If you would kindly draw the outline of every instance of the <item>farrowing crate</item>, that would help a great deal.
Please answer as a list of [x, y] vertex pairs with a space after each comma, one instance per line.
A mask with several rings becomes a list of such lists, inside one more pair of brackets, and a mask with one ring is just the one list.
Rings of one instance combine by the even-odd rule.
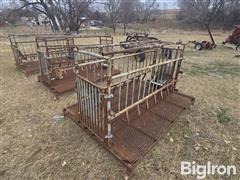
[[67, 36], [66, 34], [65, 36], [45, 37], [38, 37], [36, 38], [38, 58], [40, 66], [40, 73], [38, 76], [38, 80], [44, 83], [56, 95], [62, 94], [62, 93], [73, 90], [75, 87], [75, 70], [76, 62], [74, 59], [74, 51], [82, 48], [83, 47], [90, 47], [87, 49], [92, 49], [93, 44], [101, 43], [100, 45], [112, 44], [114, 39], [110, 36], [83, 35]]
[[[153, 146], [162, 135], [173, 125], [177, 118], [184, 110], [192, 105], [194, 101], [193, 97], [177, 92], [176, 85], [181, 65], [183, 58], [184, 46], [170, 47], [160, 45], [150, 48], [142, 48], [141, 52], [125, 54], [125, 51], [113, 53], [109, 56], [103, 56], [82, 50], [78, 51], [80, 60], [82, 57], [96, 60], [79, 64], [78, 74], [76, 79], [77, 87], [77, 103], [64, 109], [64, 115], [69, 117], [82, 127], [88, 131], [93, 137], [119, 160], [126, 168], [127, 177], [131, 175], [133, 170], [143, 157]], [[101, 72], [95, 70], [101, 68]], [[139, 57], [143, 59], [140, 62]]]
[[30, 75], [38, 72], [39, 71], [39, 67], [38, 62], [36, 56], [36, 50], [35, 35], [31, 34], [30, 35], [26, 34], [18, 35], [13, 34], [9, 34], [9, 39], [12, 51], [14, 56], [16, 67], [27, 75]]

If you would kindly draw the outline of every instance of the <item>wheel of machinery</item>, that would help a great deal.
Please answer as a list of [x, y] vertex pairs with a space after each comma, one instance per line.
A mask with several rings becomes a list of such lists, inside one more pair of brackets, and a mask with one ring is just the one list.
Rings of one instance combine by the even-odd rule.
[[143, 49], [140, 49], [136, 51], [136, 53], [140, 53], [139, 54], [135, 56], [136, 61], [139, 62], [144, 62], [145, 58], [145, 54]]
[[240, 51], [240, 44], [236, 46], [236, 50], [239, 51]]
[[203, 49], [203, 47], [201, 43], [196, 43], [194, 48], [199, 51]]
[[162, 52], [165, 58], [169, 60], [170, 59], [172, 59], [172, 50], [168, 48], [162, 50], [164, 51]]

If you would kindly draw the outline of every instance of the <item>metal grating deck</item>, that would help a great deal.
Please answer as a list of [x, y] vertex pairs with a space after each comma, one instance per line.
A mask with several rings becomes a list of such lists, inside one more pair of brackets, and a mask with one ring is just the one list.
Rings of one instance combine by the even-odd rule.
[[22, 65], [18, 66], [17, 67], [17, 68], [27, 75], [31, 75], [39, 72], [39, 65], [38, 61], [33, 61], [31, 62], [24, 62]]
[[[158, 100], [155, 105], [153, 97], [149, 101], [149, 109], [147, 109], [145, 103], [141, 104], [140, 107], [141, 114], [139, 117], [137, 107], [129, 111], [129, 122], [127, 119], [125, 114], [120, 116], [113, 120], [112, 126], [113, 136], [112, 143], [110, 147], [107, 142], [103, 142], [96, 138], [103, 146], [107, 149], [124, 165], [128, 168], [132, 169], [138, 164], [140, 159], [152, 148], [159, 138], [167, 132], [169, 128], [173, 125], [177, 118], [185, 109], [189, 107], [193, 104], [195, 99], [190, 96], [176, 92], [174, 92], [167, 96], [165, 92], [163, 100], [159, 100], [161, 95], [157, 95]], [[76, 111], [77, 111], [77, 104], [64, 109], [64, 114], [74, 120], [81, 126], [81, 120], [79, 115]]]
[[[47, 87], [49, 87], [52, 92], [57, 96], [69, 91], [73, 91], [76, 86], [76, 73], [71, 69], [63, 72], [63, 79], [58, 79], [52, 80], [49, 82], [48, 82], [46, 77], [42, 78], [41, 76], [38, 76], [39, 81], [43, 82]], [[87, 70], [84, 69], [84, 70], [80, 68], [78, 74], [89, 79], [90, 81], [94, 82], [98, 82], [99, 80], [106, 79], [107, 70], [105, 69], [100, 70], [100, 65], [98, 68], [94, 68], [94, 72], [93, 69], [93, 67], [91, 67]], [[121, 71], [115, 70], [114, 71], [115, 75]], [[50, 78], [51, 77], [54, 75], [50, 74]], [[97, 76], [94, 75], [97, 74]]]

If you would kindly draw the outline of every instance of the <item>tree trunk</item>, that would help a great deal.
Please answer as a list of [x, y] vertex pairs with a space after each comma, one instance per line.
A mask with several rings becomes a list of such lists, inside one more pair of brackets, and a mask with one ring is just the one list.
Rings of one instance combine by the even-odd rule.
[[113, 21], [112, 26], [113, 32], [116, 33], [116, 28], [117, 24], [114, 22]]
[[76, 33], [79, 34], [79, 32], [80, 26], [77, 26], [76, 29]]
[[60, 29], [55, 19], [56, 18], [50, 18], [53, 25], [54, 32], [55, 31], [60, 31]]
[[124, 24], [124, 34], [126, 34], [127, 24]]

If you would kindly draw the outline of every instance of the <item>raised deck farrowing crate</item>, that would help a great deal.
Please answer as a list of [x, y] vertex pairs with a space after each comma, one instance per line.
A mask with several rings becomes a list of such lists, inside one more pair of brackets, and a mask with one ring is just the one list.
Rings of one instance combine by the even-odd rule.
[[23, 34], [19, 35], [13, 34], [9, 34], [9, 39], [12, 51], [14, 56], [16, 67], [27, 75], [30, 75], [39, 72], [39, 67], [36, 54], [36, 48], [35, 35], [33, 34]]
[[114, 51], [104, 54], [111, 54], [111, 56], [106, 56], [82, 50], [78, 50], [78, 59], [96, 59], [93, 61], [89, 61], [79, 64], [78, 73], [76, 81], [77, 85], [77, 103], [64, 109], [64, 114], [72, 119], [78, 124], [88, 131], [95, 139], [115, 156], [127, 169], [127, 176], [131, 175], [133, 170], [140, 161], [140, 160], [153, 146], [157, 141], [172, 125], [180, 114], [194, 102], [194, 98], [178, 92], [176, 86], [183, 58], [184, 46], [179, 45], [174, 47], [168, 46], [161, 44], [156, 45], [153, 47], [141, 47], [141, 52], [137, 52], [135, 47], [134, 52], [129, 50], [127, 54], [125, 50], [119, 51]]
[[112, 44], [114, 39], [110, 36], [85, 35], [68, 35], [70, 36], [64, 35], [66, 36], [44, 37], [37, 37], [36, 40], [38, 51], [38, 58], [40, 65], [40, 73], [38, 76], [38, 80], [44, 83], [48, 87], [57, 95], [61, 94], [68, 91], [75, 89], [75, 66], [76, 64], [74, 58], [74, 51], [83, 47], [90, 46], [90, 44]]

